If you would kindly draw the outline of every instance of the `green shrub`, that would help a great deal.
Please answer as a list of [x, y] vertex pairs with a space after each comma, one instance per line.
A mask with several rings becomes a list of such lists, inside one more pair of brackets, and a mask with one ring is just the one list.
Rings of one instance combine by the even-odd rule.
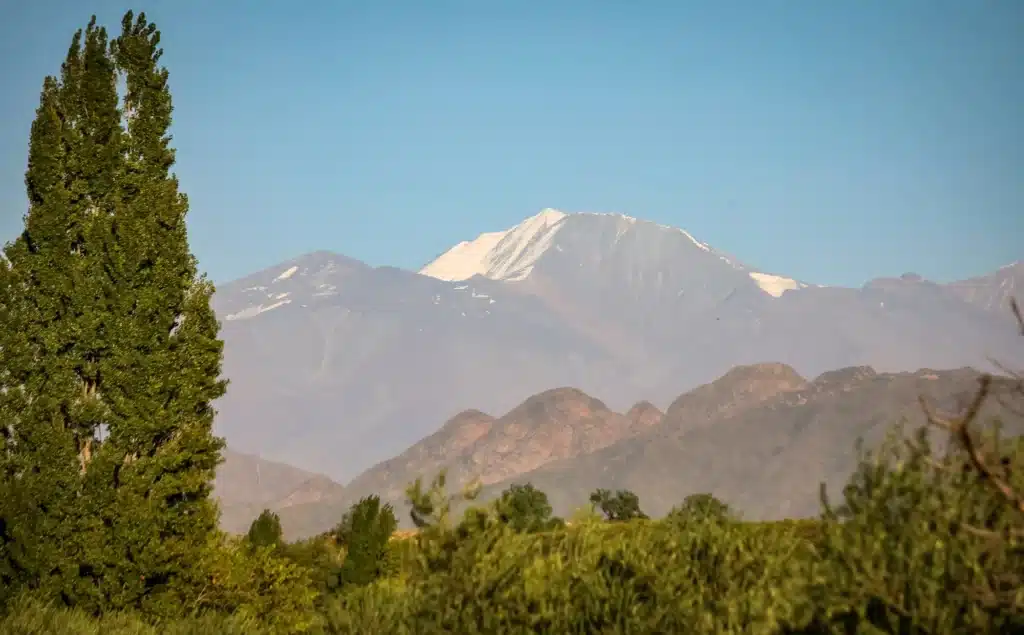
[[321, 601], [326, 596], [337, 591], [340, 587], [339, 575], [344, 558], [344, 550], [338, 546], [333, 537], [319, 536], [285, 545], [281, 549], [281, 555], [306, 570], [311, 582], [312, 587]]
[[205, 587], [202, 593], [191, 605], [182, 607], [182, 615], [210, 613], [231, 613], [265, 625], [275, 632], [298, 633], [307, 631], [317, 624], [318, 620], [313, 610], [317, 595], [308, 569], [278, 554], [273, 547], [253, 547], [243, 539], [224, 537], [209, 547], [202, 567], [207, 574]]
[[343, 594], [331, 598], [324, 611], [325, 627], [324, 632], [333, 635], [359, 635], [373, 633], [404, 635], [429, 633], [430, 631], [416, 626], [409, 617], [414, 599], [414, 592], [403, 581], [395, 579], [383, 579], [369, 585], [354, 587]]
[[[844, 502], [832, 511], [826, 498], [825, 528], [819, 551], [829, 570], [812, 594], [820, 606], [830, 607], [831, 615], [820, 615], [819, 620], [869, 624], [882, 632], [918, 633], [1007, 632], [1024, 628], [1024, 547], [1020, 533], [1021, 515], [1000, 493], [986, 486], [960, 448], [941, 456], [933, 452], [924, 433], [910, 443], [897, 431], [876, 452], [861, 451], [861, 464], [844, 491]], [[1003, 455], [1016, 469], [1016, 487], [1024, 492], [1024, 444], [1018, 442]], [[996, 438], [989, 436], [989, 445], [997, 445]]]
[[148, 623], [139, 616], [129, 613], [114, 613], [97, 618], [83, 611], [62, 606], [52, 606], [22, 595], [13, 602], [8, 613], [0, 619], [0, 633], [7, 635], [224, 635], [276, 635], [279, 631], [273, 631], [250, 616], [223, 614], [209, 614]]

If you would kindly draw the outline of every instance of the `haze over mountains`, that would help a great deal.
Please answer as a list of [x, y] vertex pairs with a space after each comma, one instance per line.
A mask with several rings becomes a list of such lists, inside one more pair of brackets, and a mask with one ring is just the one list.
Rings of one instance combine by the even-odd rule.
[[1018, 262], [985, 276], [950, 284], [937, 284], [912, 275], [872, 280], [859, 289], [820, 286], [755, 269], [680, 230], [617, 214], [571, 214], [546, 209], [513, 228], [460, 243], [417, 272], [368, 265], [334, 253], [314, 252], [219, 287], [213, 303], [223, 322], [226, 376], [231, 380], [227, 396], [218, 403], [217, 428], [233, 449], [326, 475], [342, 483], [437, 431], [443, 422], [469, 407], [488, 413], [506, 413], [532, 395], [567, 386], [600, 398], [612, 412], [622, 412], [643, 399], [663, 410], [682, 393], [720, 377], [736, 365], [782, 362], [804, 378], [850, 366], [870, 366], [879, 371], [982, 367], [993, 357], [1012, 365], [1024, 359], [1007, 311], [1008, 298], [1024, 286], [1024, 264]]

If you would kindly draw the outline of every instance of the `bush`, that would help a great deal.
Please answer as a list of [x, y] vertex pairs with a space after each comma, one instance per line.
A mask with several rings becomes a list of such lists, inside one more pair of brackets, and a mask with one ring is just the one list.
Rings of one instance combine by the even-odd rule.
[[424, 551], [443, 550], [446, 567], [430, 567], [431, 573], [412, 579], [401, 588], [401, 599], [396, 601], [397, 587], [372, 585], [360, 598], [359, 611], [365, 612], [370, 601], [388, 613], [388, 622], [373, 623], [378, 632], [477, 632], [710, 632], [693, 627], [719, 628], [718, 632], [770, 632], [798, 610], [772, 598], [801, 597], [802, 577], [798, 574], [796, 552], [810, 550], [805, 542], [792, 535], [788, 543], [737, 527], [684, 535], [661, 522], [637, 520], [609, 525], [586, 525], [527, 535], [497, 523], [454, 544], [422, 543]]
[[25, 596], [21, 596], [12, 602], [6, 615], [0, 617], [0, 634], [9, 635], [200, 635], [269, 635], [276, 633], [247, 615], [211, 614], [154, 622], [148, 622], [131, 613], [114, 613], [97, 618], [81, 610], [49, 605]]
[[[1023, 632], [1024, 620], [1024, 544], [1019, 533], [1022, 515], [997, 491], [987, 487], [961, 449], [955, 447], [946, 456], [935, 455], [924, 433], [911, 443], [897, 432], [878, 451], [862, 452], [860, 466], [844, 490], [844, 502], [833, 511], [824, 495], [825, 525], [819, 551], [828, 566], [826, 577], [812, 593], [821, 606], [830, 606], [837, 619], [845, 623], [866, 623], [883, 632], [932, 633], [987, 632]], [[1013, 465], [1024, 469], [1024, 444], [1018, 440], [1002, 454]], [[1018, 468], [1015, 486], [1024, 490], [1020, 477], [1024, 472]], [[999, 446], [997, 436], [990, 435], [989, 446]]]
[[327, 595], [338, 591], [340, 587], [340, 580], [339, 576], [344, 557], [344, 550], [339, 547], [332, 536], [319, 536], [286, 545], [281, 548], [281, 555], [305, 570], [309, 576], [312, 587], [321, 602]]
[[224, 537], [209, 546], [202, 566], [207, 574], [204, 590], [191, 606], [183, 606], [182, 614], [227, 613], [263, 624], [274, 632], [297, 633], [311, 629], [319, 621], [313, 610], [317, 594], [308, 569], [278, 554], [273, 547], [253, 547], [243, 539]]

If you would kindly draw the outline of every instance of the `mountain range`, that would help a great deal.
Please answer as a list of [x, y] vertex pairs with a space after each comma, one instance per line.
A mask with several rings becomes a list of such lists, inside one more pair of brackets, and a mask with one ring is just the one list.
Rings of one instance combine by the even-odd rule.
[[[785, 364], [771, 363], [735, 367], [714, 381], [680, 395], [664, 413], [648, 402], [640, 402], [624, 414], [615, 413], [600, 401], [574, 388], [557, 388], [538, 393], [499, 418], [471, 409], [455, 415], [438, 430], [397, 456], [383, 461], [350, 482], [339, 494], [303, 505], [276, 508], [291, 537], [312, 535], [333, 527], [346, 509], [364, 495], [377, 494], [395, 507], [403, 527], [410, 521], [403, 491], [418, 476], [427, 481], [446, 469], [450, 493], [477, 479], [484, 486], [478, 501], [487, 501], [512, 484], [532, 483], [547, 493], [557, 514], [564, 515], [585, 504], [594, 488], [628, 489], [638, 494], [646, 512], [659, 517], [689, 494], [711, 492], [753, 520], [812, 516], [820, 510], [819, 485], [824, 482], [836, 496], [857, 463], [856, 441], [874, 446], [895, 423], [903, 422], [911, 430], [926, 424], [920, 397], [942, 412], [958, 412], [977, 388], [980, 374], [970, 368], [881, 374], [869, 367], [848, 367], [807, 380]], [[1009, 414], [1022, 412], [1021, 395], [1005, 391], [987, 405], [983, 418], [1003, 417], [1005, 434], [1024, 434], [1024, 421]]]
[[[911, 274], [873, 280], [858, 288], [828, 287], [760, 271], [678, 229], [617, 214], [573, 213], [545, 210], [508, 230], [485, 234], [453, 247], [417, 272], [368, 265], [335, 253], [317, 251], [220, 286], [213, 304], [222, 321], [228, 394], [218, 402], [217, 428], [234, 451], [285, 463], [359, 490], [372, 478], [364, 472], [439, 431], [439, 425], [468, 408], [480, 409], [455, 428], [467, 439], [494, 427], [487, 413], [506, 413], [559, 385], [602, 398], [586, 407], [599, 415], [577, 439], [546, 433], [548, 447], [506, 473], [600, 454], [646, 426], [663, 410], [670, 419], [673, 400], [738, 368], [770, 362], [792, 370], [791, 383], [839, 368], [870, 366], [876, 373], [988, 366], [992, 357], [1013, 365], [1024, 359], [1007, 311], [1008, 298], [1024, 286], [1024, 263], [1016, 262], [988, 275], [943, 285]], [[622, 413], [641, 400], [648, 423]], [[221, 480], [221, 492], [231, 491], [230, 478]]]

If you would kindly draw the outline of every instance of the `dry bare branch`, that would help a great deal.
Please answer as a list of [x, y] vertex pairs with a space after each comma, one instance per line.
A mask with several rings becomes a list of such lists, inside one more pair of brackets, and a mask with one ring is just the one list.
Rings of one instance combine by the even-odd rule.
[[[991, 375], [986, 374], [979, 379], [979, 389], [962, 416], [955, 419], [942, 418], [933, 411], [922, 396], [919, 400], [925, 412], [929, 424], [948, 430], [955, 441], [965, 450], [972, 465], [985, 481], [989, 483], [1000, 492], [1002, 496], [1024, 514], [1024, 496], [1018, 492], [989, 466], [971, 433], [970, 426], [974, 422], [991, 390], [993, 379]], [[1017, 303], [1013, 303], [1015, 310]]]
[[966, 524], [958, 526], [959, 528], [979, 537], [992, 540], [1001, 540], [1007, 538], [1024, 538], [1024, 530], [1014, 529], [1008, 529], [1001, 531], [995, 531], [983, 529]]

